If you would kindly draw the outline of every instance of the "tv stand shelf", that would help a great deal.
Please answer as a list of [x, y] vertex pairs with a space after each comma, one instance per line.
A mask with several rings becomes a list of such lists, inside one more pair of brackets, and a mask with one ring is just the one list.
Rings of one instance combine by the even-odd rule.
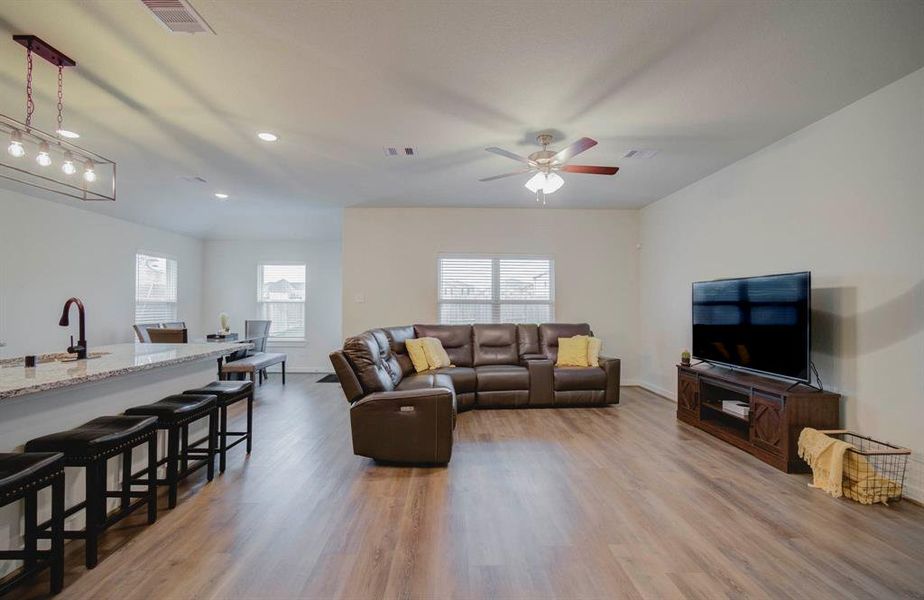
[[[823, 392], [804, 384], [794, 385], [790, 382], [718, 366], [702, 364], [695, 366], [678, 365], [677, 419], [709, 433], [788, 473], [808, 471], [808, 467], [798, 456], [797, 447], [798, 437], [804, 427], [813, 427], [819, 429], [835, 429], [839, 427], [839, 413], [840, 395], [828, 392]], [[722, 410], [722, 401], [737, 401], [749, 404], [748, 416], [743, 416]]]

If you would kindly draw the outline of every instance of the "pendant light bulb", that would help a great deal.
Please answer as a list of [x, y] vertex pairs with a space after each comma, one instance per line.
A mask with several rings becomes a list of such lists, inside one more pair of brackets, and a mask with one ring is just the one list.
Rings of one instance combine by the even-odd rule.
[[36, 161], [40, 166], [45, 167], [49, 166], [52, 162], [51, 158], [49, 154], [49, 147], [47, 142], [42, 142], [39, 147], [39, 152], [36, 157]]
[[15, 158], [19, 158], [25, 155], [25, 150], [22, 144], [22, 139], [21, 132], [14, 129], [11, 133], [10, 143], [8, 147], [8, 153]]
[[76, 173], [77, 169], [73, 161], [73, 157], [69, 152], [62, 165], [62, 171], [68, 176], [72, 175]]
[[85, 170], [83, 175], [84, 181], [91, 183], [96, 181], [96, 175], [94, 169], [94, 165], [92, 160], [87, 160], [85, 164]]

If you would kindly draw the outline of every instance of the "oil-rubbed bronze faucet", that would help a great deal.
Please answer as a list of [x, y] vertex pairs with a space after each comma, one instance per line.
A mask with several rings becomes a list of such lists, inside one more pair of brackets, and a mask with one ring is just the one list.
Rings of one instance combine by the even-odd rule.
[[79, 338], [76, 346], [74, 343], [73, 336], [71, 336], [71, 344], [67, 349], [67, 353], [77, 353], [77, 359], [87, 359], [87, 342], [85, 338], [85, 311], [84, 306], [80, 299], [71, 296], [65, 303], [59, 325], [65, 327], [69, 325], [69, 310], [72, 304], [77, 304], [79, 323]]

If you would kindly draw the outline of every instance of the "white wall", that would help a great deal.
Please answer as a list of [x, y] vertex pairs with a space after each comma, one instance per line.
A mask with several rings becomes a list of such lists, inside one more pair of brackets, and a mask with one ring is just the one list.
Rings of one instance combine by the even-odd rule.
[[71, 328], [65, 329], [57, 325], [65, 299], [75, 295], [85, 302], [87, 314], [87, 339], [90, 346], [133, 341], [135, 254], [140, 249], [168, 254], [178, 259], [178, 318], [186, 321], [191, 331], [200, 331], [202, 263], [203, 244], [200, 240], [139, 225], [91, 212], [71, 206], [0, 189], [0, 340], [8, 345], [0, 350], [2, 357], [66, 350], [71, 332], [76, 336], [76, 310], [72, 309]]
[[232, 321], [232, 330], [242, 332], [245, 319], [260, 319], [257, 297], [258, 265], [262, 263], [283, 262], [305, 262], [307, 270], [306, 342], [293, 345], [272, 345], [267, 349], [288, 354], [287, 370], [309, 372], [333, 372], [327, 354], [342, 345], [341, 322], [341, 249], [339, 240], [329, 241], [206, 241], [205, 246], [204, 289], [202, 317], [205, 328], [210, 331], [218, 329], [218, 314], [227, 312]]
[[654, 389], [674, 397], [676, 363], [682, 348], [690, 346], [690, 284], [695, 280], [811, 269], [813, 278], [813, 356], [826, 385], [845, 395], [842, 413], [846, 427], [913, 448], [916, 454], [909, 484], [917, 498], [924, 498], [924, 469], [920, 459], [924, 444], [924, 206], [924, 70], [919, 70], [810, 126], [642, 210], [641, 219], [641, 250], [642, 381]]
[[[637, 211], [605, 210], [532, 209], [352, 208], [345, 210], [343, 238], [343, 333], [349, 336], [373, 327], [437, 321], [437, 258], [440, 253], [497, 253], [551, 256], [555, 261], [555, 314], [557, 322], [588, 322], [604, 342], [604, 353], [624, 358], [623, 375], [625, 381], [634, 379], [638, 313]], [[357, 303], [357, 295], [365, 300]]]

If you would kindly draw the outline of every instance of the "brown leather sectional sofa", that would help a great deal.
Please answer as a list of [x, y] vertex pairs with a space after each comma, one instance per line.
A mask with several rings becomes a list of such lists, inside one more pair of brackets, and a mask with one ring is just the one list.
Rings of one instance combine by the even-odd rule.
[[[593, 334], [588, 324], [538, 324], [419, 325], [374, 329], [347, 339], [342, 350], [331, 353], [330, 358], [351, 408], [351, 419], [354, 453], [381, 461], [418, 464], [445, 463], [450, 460], [456, 413], [477, 408], [522, 408], [568, 406], [597, 406], [619, 403], [620, 359], [600, 357], [599, 368], [556, 367], [559, 338]], [[416, 374], [405, 346], [405, 340], [416, 337], [439, 338], [454, 366]]]

